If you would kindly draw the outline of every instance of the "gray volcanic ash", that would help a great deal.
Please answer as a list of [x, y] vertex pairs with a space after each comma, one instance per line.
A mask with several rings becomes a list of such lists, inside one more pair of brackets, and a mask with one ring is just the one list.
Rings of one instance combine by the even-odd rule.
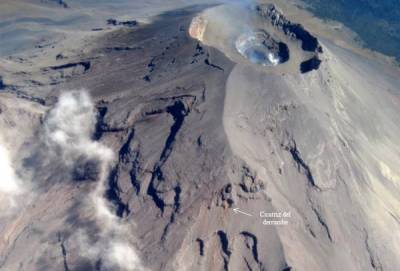
[[[166, 12], [141, 19], [118, 17], [108, 29], [68, 34], [69, 38], [33, 51], [0, 59], [0, 204], [0, 270], [104, 270], [150, 270], [154, 271], [183, 270], [270, 270], [355, 271], [400, 270], [400, 147], [399, 70], [381, 57], [368, 51], [353, 47], [332, 28], [285, 0], [243, 4], [199, 5], [177, 9], [183, 2], [151, 1], [147, 4], [131, 2], [143, 12], [153, 6]], [[76, 2], [71, 0], [63, 11], [80, 12]], [[140, 22], [124, 26], [119, 22]]]

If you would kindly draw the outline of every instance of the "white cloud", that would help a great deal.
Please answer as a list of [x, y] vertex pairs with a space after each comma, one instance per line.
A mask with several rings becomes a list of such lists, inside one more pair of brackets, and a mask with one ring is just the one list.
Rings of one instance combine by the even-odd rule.
[[5, 194], [12, 195], [17, 194], [21, 192], [18, 179], [13, 169], [10, 157], [9, 152], [6, 148], [1, 145], [0, 146], [0, 192]]
[[67, 164], [73, 162], [77, 156], [83, 154], [90, 158], [95, 157], [99, 157], [106, 163], [112, 160], [113, 156], [112, 151], [101, 144], [91, 139], [96, 123], [96, 113], [90, 97], [86, 91], [74, 91], [68, 92], [61, 95], [55, 108], [50, 111], [45, 124], [45, 128], [47, 139], [47, 143], [51, 146], [55, 146], [61, 148], [62, 153], [64, 160]]
[[110, 257], [110, 261], [116, 264], [120, 269], [125, 270], [142, 270], [140, 262], [140, 260], [135, 253], [132, 248], [125, 243], [114, 243], [111, 249]]
[[88, 208], [95, 211], [95, 219], [100, 226], [99, 238], [93, 243], [91, 243], [84, 229], [79, 229], [75, 234], [73, 239], [77, 242], [81, 252], [81, 256], [94, 260], [97, 258], [102, 258], [104, 266], [110, 268], [118, 267], [118, 270], [130, 271], [143, 270], [140, 260], [131, 244], [127, 241], [132, 233], [128, 231], [129, 224], [124, 224], [111, 210], [108, 203], [104, 197], [109, 170], [114, 157], [112, 150], [103, 144], [99, 142], [92, 140], [92, 136], [96, 123], [96, 115], [95, 108], [87, 92], [83, 91], [73, 91], [64, 93], [60, 96], [59, 100], [55, 107], [50, 111], [46, 119], [45, 126], [45, 140], [49, 147], [54, 151], [60, 153], [63, 159], [67, 165], [72, 166], [77, 159], [83, 155], [89, 159], [95, 159], [100, 162], [100, 173], [98, 177], [96, 188], [90, 194], [86, 203]]

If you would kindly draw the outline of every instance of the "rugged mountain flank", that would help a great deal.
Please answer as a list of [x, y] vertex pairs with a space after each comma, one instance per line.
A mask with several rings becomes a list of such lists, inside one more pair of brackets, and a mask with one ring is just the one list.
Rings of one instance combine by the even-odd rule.
[[[1, 190], [0, 202], [10, 210], [0, 217], [0, 270], [223, 270], [227, 271], [258, 270], [329, 270], [398, 270], [400, 265], [396, 252], [400, 250], [399, 161], [399, 82], [398, 71], [316, 36], [309, 30], [287, 18], [275, 5], [235, 6], [226, 4], [218, 6], [194, 6], [164, 13], [147, 22], [112, 29], [87, 42], [88, 47], [68, 56], [61, 48], [59, 56], [24, 73], [5, 72], [0, 79], [0, 105], [1, 145], [8, 143], [18, 189]], [[265, 58], [272, 52], [286, 59], [274, 65], [263, 65], [237, 50], [237, 40], [244, 37], [251, 39], [254, 28], [262, 34], [250, 56], [258, 56], [260, 46]], [[243, 17], [231, 22], [239, 10]], [[115, 26], [125, 21], [110, 21]], [[31, 80], [42, 83], [34, 86]]]

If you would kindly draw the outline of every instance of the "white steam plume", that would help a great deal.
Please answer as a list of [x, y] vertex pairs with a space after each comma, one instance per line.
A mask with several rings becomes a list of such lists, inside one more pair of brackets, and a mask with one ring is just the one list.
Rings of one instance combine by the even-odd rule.
[[8, 216], [13, 214], [15, 210], [18, 206], [18, 201], [16, 197], [22, 194], [23, 190], [21, 184], [21, 182], [15, 172], [12, 161], [12, 158], [8, 149], [4, 146], [6, 146], [0, 139], [0, 217]]
[[100, 162], [100, 169], [96, 187], [93, 192], [89, 195], [87, 204], [90, 209], [95, 211], [95, 219], [100, 226], [99, 238], [94, 243], [90, 241], [84, 229], [79, 229], [75, 234], [71, 241], [77, 241], [80, 249], [80, 255], [90, 259], [102, 258], [102, 262], [105, 269], [130, 271], [143, 270], [140, 260], [131, 244], [125, 240], [127, 240], [126, 236], [130, 235], [128, 228], [129, 226], [122, 223], [111, 211], [107, 201], [104, 198], [108, 173], [113, 159], [113, 153], [111, 149], [99, 142], [93, 140], [91, 136], [93, 134], [96, 122], [96, 114], [94, 106], [87, 92], [83, 91], [72, 91], [61, 95], [57, 104], [49, 113], [48, 117], [45, 124], [47, 144], [62, 156], [66, 164], [72, 166], [77, 159], [83, 155], [90, 159], [95, 159]]
[[6, 194], [10, 195], [17, 194], [21, 191], [19, 184], [18, 178], [17, 177], [12, 166], [11, 160], [9, 152], [6, 148], [1, 145], [0, 146], [0, 192]]
[[113, 155], [112, 151], [103, 145], [91, 139], [91, 136], [94, 130], [96, 119], [96, 113], [92, 102], [86, 91], [74, 91], [62, 94], [55, 108], [51, 110], [47, 119], [45, 127], [48, 138], [47, 142], [50, 146], [54, 146], [58, 148], [63, 156], [64, 160], [67, 164], [71, 164], [78, 156], [83, 154], [90, 158], [99, 158], [107, 164], [112, 160]]

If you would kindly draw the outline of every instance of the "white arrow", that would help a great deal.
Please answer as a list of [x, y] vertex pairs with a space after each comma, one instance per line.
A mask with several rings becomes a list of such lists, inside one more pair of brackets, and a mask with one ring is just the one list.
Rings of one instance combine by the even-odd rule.
[[240, 210], [238, 209], [240, 208], [235, 208], [232, 210], [236, 213], [240, 213], [248, 216], [253, 216], [251, 214], [244, 212]]

